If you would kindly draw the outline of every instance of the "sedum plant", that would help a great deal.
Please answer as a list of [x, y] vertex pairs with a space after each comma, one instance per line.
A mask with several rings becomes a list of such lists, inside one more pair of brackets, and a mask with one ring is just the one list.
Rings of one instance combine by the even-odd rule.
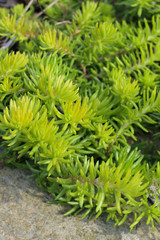
[[[89, 216], [99, 217], [103, 213], [107, 213], [107, 220], [112, 219], [118, 225], [123, 224], [131, 213], [134, 214], [133, 222], [130, 226], [131, 231], [145, 216], [147, 224], [151, 224], [154, 231], [154, 221], [160, 222], [160, 170], [158, 146], [156, 148], [160, 116], [160, 94], [159, 90], [160, 56], [160, 21], [158, 1], [141, 1], [137, 0], [115, 1], [58, 1], [47, 9], [49, 1], [43, 0], [38, 2], [39, 6], [44, 9], [41, 13], [37, 13], [34, 4], [28, 12], [23, 5], [17, 5], [10, 10], [0, 8], [0, 35], [9, 38], [17, 44], [16, 48], [8, 49], [3, 45], [0, 52], [0, 133], [3, 140], [1, 144], [6, 149], [1, 158], [8, 164], [24, 169], [29, 168], [32, 172], [38, 186], [53, 196], [53, 203], [68, 204], [71, 208], [65, 215], [82, 212], [82, 218]], [[152, 147], [150, 153], [146, 153], [143, 138], [152, 140]], [[118, 6], [122, 14], [118, 13]]]

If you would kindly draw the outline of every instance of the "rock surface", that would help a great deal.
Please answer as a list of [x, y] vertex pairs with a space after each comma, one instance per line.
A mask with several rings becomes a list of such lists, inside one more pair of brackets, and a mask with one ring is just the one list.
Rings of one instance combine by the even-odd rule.
[[119, 227], [113, 227], [114, 223], [110, 221], [106, 223], [106, 216], [104, 215], [98, 219], [89, 220], [87, 219], [82, 220], [80, 215], [75, 217], [72, 216], [64, 217], [63, 214], [66, 210], [66, 208], [62, 206], [52, 204], [52, 205], [45, 203], [51, 198], [48, 194], [41, 191], [35, 186], [35, 181], [29, 178], [29, 172], [16, 169], [12, 169], [5, 167], [0, 170], [0, 240], [160, 240], [160, 225], [156, 223], [156, 229], [153, 233], [151, 226], [147, 226], [143, 220], [131, 233], [129, 230], [129, 222]]

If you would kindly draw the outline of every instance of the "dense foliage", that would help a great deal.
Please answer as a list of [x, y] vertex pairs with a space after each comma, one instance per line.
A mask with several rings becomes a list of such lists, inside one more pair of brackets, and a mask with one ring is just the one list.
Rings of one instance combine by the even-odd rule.
[[2, 158], [8, 164], [21, 168], [28, 168], [32, 171], [38, 186], [53, 195], [53, 202], [72, 205], [72, 209], [64, 215], [82, 212], [84, 217], [95, 215], [96, 218], [106, 211], [108, 220], [113, 219], [117, 225], [123, 224], [130, 213], [134, 213], [134, 220], [130, 227], [132, 229], [145, 216], [147, 220], [147, 224], [151, 224], [154, 230], [154, 220], [160, 222], [160, 158], [158, 152], [158, 144], [160, 117], [160, 23], [160, 1], [147, 0], [87, 1], [66, 0], [52, 1], [52, 7], [48, 0], [39, 0], [38, 5], [32, 5], [27, 12], [22, 4], [10, 9], [0, 8], [0, 36], [12, 39], [17, 44], [9, 50], [6, 43], [1, 47], [0, 56], [0, 110], [0, 132], [3, 140], [1, 144], [5, 149]]

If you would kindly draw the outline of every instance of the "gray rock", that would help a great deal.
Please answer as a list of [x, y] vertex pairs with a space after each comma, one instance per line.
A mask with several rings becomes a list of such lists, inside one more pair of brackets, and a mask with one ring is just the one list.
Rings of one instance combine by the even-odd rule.
[[151, 226], [146, 226], [144, 219], [131, 233], [129, 230], [129, 222], [119, 227], [114, 227], [114, 222], [110, 221], [106, 223], [106, 216], [105, 214], [98, 219], [94, 219], [90, 220], [86, 219], [82, 220], [80, 215], [75, 217], [73, 216], [64, 217], [63, 213], [67, 211], [67, 207], [51, 204], [47, 204], [46, 201], [51, 200], [50, 196], [48, 194], [41, 191], [35, 186], [35, 181], [29, 178], [29, 172], [16, 169], [12, 169], [5, 167], [0, 170], [0, 240], [160, 240], [160, 228], [159, 224], [156, 224], [156, 229], [153, 233]]

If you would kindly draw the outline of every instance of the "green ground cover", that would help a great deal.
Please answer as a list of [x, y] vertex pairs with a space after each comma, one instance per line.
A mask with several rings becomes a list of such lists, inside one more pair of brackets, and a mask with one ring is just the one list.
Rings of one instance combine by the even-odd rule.
[[30, 1], [27, 6], [19, 4], [10, 9], [0, 7], [0, 34], [1, 38], [0, 61], [0, 122], [1, 146], [5, 149], [0, 159], [7, 164], [24, 169], [29, 168], [32, 172], [38, 186], [53, 195], [53, 203], [71, 205], [71, 209], [65, 215], [82, 212], [84, 217], [88, 216], [97, 218], [104, 212], [119, 225], [123, 224], [130, 214], [134, 214], [134, 220], [130, 227], [131, 231], [142, 218], [146, 217], [146, 224], [151, 224], [154, 231], [154, 221], [160, 222], [160, 159], [159, 152], [160, 94], [159, 90], [160, 84], [160, 1], [145, 0], [109, 1], [90, 1], [60, 0], [50, 2], [45, 0], [39, 0], [38, 2]]

